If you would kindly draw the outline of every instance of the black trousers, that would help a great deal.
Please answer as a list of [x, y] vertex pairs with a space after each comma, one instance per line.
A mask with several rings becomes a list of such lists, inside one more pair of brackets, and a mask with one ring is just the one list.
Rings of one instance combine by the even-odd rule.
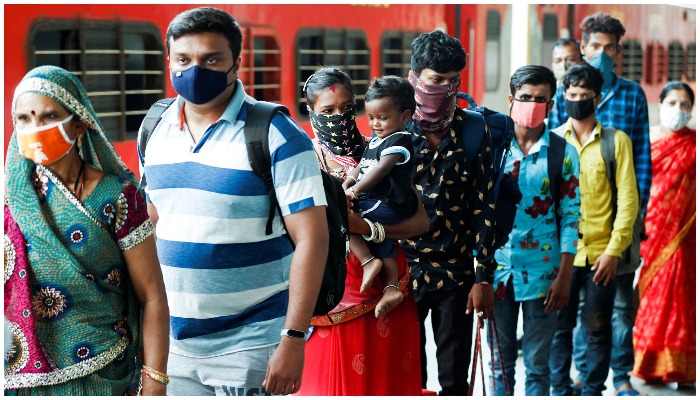
[[473, 275], [472, 280], [467, 282], [463, 285], [447, 291], [426, 290], [426, 285], [419, 285], [418, 289], [414, 292], [417, 305], [420, 324], [422, 380], [424, 389], [427, 383], [427, 360], [425, 348], [426, 340], [425, 321], [430, 310], [433, 333], [436, 344], [436, 355], [438, 367], [438, 378], [441, 388], [440, 395], [467, 395], [468, 389], [468, 373], [471, 355], [473, 316], [465, 314], [469, 291], [473, 284]]

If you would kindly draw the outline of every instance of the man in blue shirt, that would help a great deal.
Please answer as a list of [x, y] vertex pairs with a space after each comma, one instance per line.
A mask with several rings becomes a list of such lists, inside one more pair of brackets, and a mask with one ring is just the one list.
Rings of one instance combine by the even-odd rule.
[[[523, 308], [523, 357], [525, 361], [527, 379], [525, 385], [526, 395], [548, 396], [550, 386], [549, 353], [556, 326], [557, 311], [563, 309], [568, 303], [573, 262], [577, 247], [580, 199], [578, 186], [579, 168], [579, 157], [573, 145], [565, 144], [559, 190], [549, 181], [550, 140], [564, 141], [550, 133], [544, 119], [552, 104], [551, 99], [556, 87], [556, 80], [552, 71], [543, 66], [529, 65], [517, 69], [510, 80], [510, 94], [511, 116], [515, 124], [515, 135], [506, 160], [505, 173], [510, 173], [517, 182], [524, 197], [517, 208], [513, 229], [505, 246], [496, 252], [495, 257], [498, 264], [495, 274], [494, 287], [496, 291], [495, 312], [502, 360], [505, 371], [501, 371], [501, 363], [494, 363], [492, 380], [496, 383], [496, 395], [506, 395], [503, 378], [505, 373], [511, 395], [515, 382], [515, 364], [518, 354], [516, 333], [519, 309]], [[561, 217], [561, 229], [557, 229], [556, 214]], [[554, 202], [554, 196], [558, 196], [560, 201]]]
[[[631, 139], [633, 146], [633, 161], [641, 202], [642, 213], [646, 216], [646, 208], [650, 193], [652, 175], [649, 133], [648, 108], [646, 97], [641, 87], [636, 83], [616, 75], [614, 71], [614, 61], [621, 50], [620, 39], [625, 33], [625, 29], [619, 20], [603, 13], [596, 13], [585, 18], [581, 24], [582, 35], [581, 52], [589, 64], [600, 70], [604, 78], [602, 93], [603, 98], [596, 110], [597, 118], [603, 126], [611, 126], [625, 132]], [[635, 395], [639, 393], [631, 387], [629, 373], [634, 365], [632, 338], [632, 328], [634, 323], [633, 286], [634, 273], [638, 265], [618, 268], [615, 280], [617, 287], [613, 318], [613, 347], [611, 365], [614, 373], [613, 382], [618, 394]], [[555, 128], [565, 123], [570, 118], [565, 109], [564, 86], [559, 84], [555, 98], [555, 105], [549, 116], [550, 126]], [[575, 358], [578, 371], [582, 372], [586, 367], [582, 359], [582, 333], [576, 333]]]

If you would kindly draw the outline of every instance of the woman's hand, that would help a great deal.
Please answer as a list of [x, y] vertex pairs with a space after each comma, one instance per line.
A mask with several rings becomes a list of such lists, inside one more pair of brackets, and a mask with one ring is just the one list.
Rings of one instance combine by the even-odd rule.
[[149, 377], [142, 376], [142, 386], [140, 394], [142, 396], [166, 396], [166, 385], [163, 384]]
[[[143, 324], [144, 364], [163, 373], [167, 373], [167, 361], [169, 349], [169, 311], [162, 274], [156, 252], [154, 236], [149, 236], [139, 244], [123, 253], [130, 277], [136, 294], [142, 306]], [[165, 394], [165, 386], [149, 377], [143, 376], [143, 382], [142, 391]]]

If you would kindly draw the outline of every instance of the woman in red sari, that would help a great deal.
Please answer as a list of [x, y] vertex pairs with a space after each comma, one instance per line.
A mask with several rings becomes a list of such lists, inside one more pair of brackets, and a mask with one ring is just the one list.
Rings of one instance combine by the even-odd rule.
[[645, 261], [639, 280], [640, 303], [634, 329], [635, 364], [633, 374], [649, 382], [672, 382], [687, 383], [695, 381], [696, 343], [696, 284], [696, 237], [695, 228], [696, 206], [696, 131], [685, 126], [690, 119], [695, 97], [689, 86], [676, 80], [666, 84], [660, 95], [661, 104], [660, 108], [661, 126], [651, 134], [653, 182], [646, 220], [646, 231], [649, 237], [642, 245], [641, 251]]
[[[295, 394], [317, 396], [420, 395], [422, 390], [420, 354], [420, 331], [416, 306], [412, 293], [407, 287], [409, 276], [406, 258], [400, 248], [397, 260], [399, 276], [399, 287], [404, 295], [404, 300], [383, 317], [375, 318], [374, 308], [386, 289], [380, 279], [376, 279], [372, 288], [362, 293], [360, 289], [363, 273], [359, 260], [350, 253], [347, 262], [347, 274], [344, 296], [339, 305], [326, 316], [312, 318], [313, 331], [306, 347], [301, 389]], [[361, 158], [366, 142], [355, 125], [355, 98], [351, 79], [347, 73], [335, 68], [322, 68], [309, 77], [304, 88], [315, 137], [314, 144], [321, 168], [342, 180]], [[415, 216], [399, 224], [385, 227], [386, 236], [395, 239], [415, 236], [428, 230], [427, 214], [421, 203]], [[369, 235], [371, 231], [366, 222], [355, 214], [350, 214], [350, 232]]]

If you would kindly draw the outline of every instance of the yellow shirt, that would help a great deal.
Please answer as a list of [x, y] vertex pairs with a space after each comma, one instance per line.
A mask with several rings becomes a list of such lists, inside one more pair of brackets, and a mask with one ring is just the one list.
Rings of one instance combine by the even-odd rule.
[[588, 141], [581, 146], [569, 119], [565, 127], [565, 139], [576, 148], [580, 157], [580, 177], [581, 217], [579, 223], [579, 232], [584, 236], [579, 240], [574, 266], [581, 267], [586, 265], [586, 258], [591, 265], [604, 253], [612, 256], [621, 257], [623, 251], [631, 244], [633, 225], [638, 212], [639, 201], [636, 178], [633, 163], [632, 141], [623, 131], [617, 130], [614, 138], [615, 146], [617, 194], [617, 214], [613, 222], [612, 190], [606, 175], [606, 168], [603, 158], [600, 143], [602, 127], [599, 121]]

